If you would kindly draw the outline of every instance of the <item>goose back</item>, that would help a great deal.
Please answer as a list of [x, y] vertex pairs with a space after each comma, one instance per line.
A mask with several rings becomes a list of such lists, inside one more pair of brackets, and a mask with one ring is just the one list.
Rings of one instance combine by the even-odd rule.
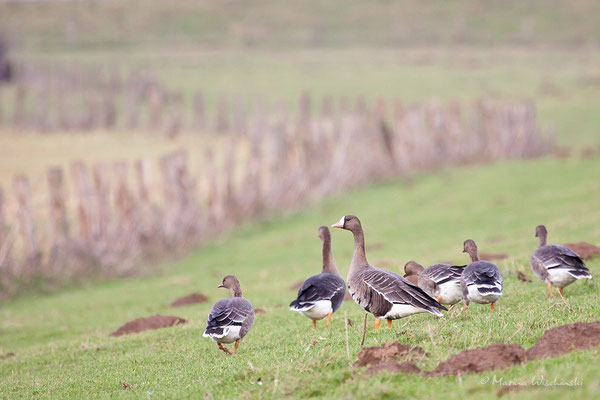
[[[383, 270], [369, 266], [370, 267], [349, 276], [349, 287], [351, 296], [359, 306], [379, 318], [397, 319], [419, 312], [428, 312], [441, 317], [440, 309], [446, 309], [422, 289], [400, 276], [389, 271]], [[395, 307], [398, 312], [393, 312]]]
[[210, 337], [219, 343], [231, 343], [244, 337], [249, 331], [252, 326], [254, 319], [254, 309], [250, 301], [241, 297], [233, 297], [218, 300], [211, 309], [207, 319], [207, 326], [203, 335], [205, 337]]
[[473, 301], [484, 304], [494, 302], [502, 295], [503, 285], [502, 277], [498, 268], [495, 264], [488, 261], [476, 261], [468, 265], [464, 270], [460, 281], [464, 297], [466, 301]]
[[545, 245], [537, 248], [531, 256], [530, 263], [532, 270], [538, 279], [558, 287], [564, 287], [578, 279], [585, 278], [593, 278], [589, 270], [579, 255], [567, 247], [558, 245]]
[[306, 311], [312, 308], [320, 301], [330, 301], [332, 312], [335, 312], [343, 303], [346, 292], [345, 282], [340, 276], [329, 273], [322, 273], [317, 275], [312, 276], [305, 280], [298, 292], [297, 298], [290, 303], [290, 308], [295, 311]]

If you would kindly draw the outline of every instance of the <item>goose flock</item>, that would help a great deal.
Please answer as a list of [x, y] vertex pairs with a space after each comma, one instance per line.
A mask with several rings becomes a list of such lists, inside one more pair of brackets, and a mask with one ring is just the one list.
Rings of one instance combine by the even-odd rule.
[[[329, 325], [332, 316], [341, 306], [346, 296], [346, 288], [354, 301], [367, 312], [375, 316], [375, 331], [379, 330], [382, 318], [387, 321], [387, 327], [391, 329], [392, 321], [419, 313], [429, 313], [439, 317], [443, 316], [442, 311], [449, 311], [445, 306], [452, 307], [462, 300], [464, 304], [463, 310], [468, 309], [470, 303], [489, 304], [491, 312], [504, 291], [501, 272], [494, 263], [480, 259], [476, 243], [469, 238], [463, 242], [463, 252], [468, 253], [471, 263], [467, 265], [435, 264], [426, 268], [414, 261], [410, 261], [404, 266], [405, 276], [371, 266], [366, 257], [364, 235], [360, 220], [355, 215], [345, 215], [331, 227], [351, 231], [354, 241], [354, 250], [346, 284], [337, 269], [331, 247], [331, 235], [327, 226], [321, 226], [317, 232], [322, 244], [322, 272], [306, 279], [300, 288], [296, 299], [290, 303], [290, 309], [308, 317], [316, 329], [318, 320], [326, 319], [325, 328]], [[241, 341], [251, 328], [254, 321], [254, 309], [250, 301], [242, 297], [242, 292], [238, 279], [232, 275], [227, 275], [218, 287], [230, 289], [232, 297], [221, 299], [214, 304], [208, 316], [204, 336], [213, 339], [222, 351], [234, 355]], [[567, 247], [547, 244], [547, 230], [543, 224], [536, 227], [539, 246], [531, 256], [530, 265], [535, 275], [547, 285], [550, 296], [554, 297], [552, 287], [558, 288], [558, 293], [562, 298], [564, 288], [580, 278], [593, 278], [580, 256]], [[233, 351], [222, 345], [235, 343]]]

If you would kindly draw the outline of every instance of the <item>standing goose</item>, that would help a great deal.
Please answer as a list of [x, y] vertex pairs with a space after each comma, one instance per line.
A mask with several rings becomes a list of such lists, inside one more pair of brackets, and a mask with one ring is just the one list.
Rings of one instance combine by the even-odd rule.
[[539, 238], [539, 247], [535, 250], [530, 259], [530, 265], [535, 275], [547, 285], [550, 296], [554, 297], [552, 290], [552, 286], [557, 287], [560, 295], [562, 298], [564, 288], [572, 283], [576, 280], [583, 278], [591, 279], [592, 276], [579, 255], [567, 247], [558, 245], [547, 245], [547, 228], [543, 225], [536, 226], [536, 232], [535, 236]]
[[[232, 298], [224, 298], [217, 301], [212, 308], [207, 319], [207, 326], [203, 336], [211, 338], [217, 342], [219, 349], [234, 356], [238, 348], [239, 343], [249, 331], [252, 326], [254, 319], [254, 308], [250, 301], [243, 298], [241, 288], [238, 280], [234, 275], [229, 275], [223, 278], [222, 284], [217, 287], [222, 288], [229, 288], [232, 294]], [[222, 345], [223, 343], [227, 344], [235, 342], [234, 350], [232, 351]]]
[[379, 330], [381, 317], [387, 319], [388, 328], [391, 328], [392, 320], [402, 318], [417, 313], [428, 312], [437, 316], [442, 316], [441, 310], [447, 309], [428, 295], [420, 288], [395, 273], [373, 267], [368, 263], [365, 253], [364, 237], [362, 227], [358, 218], [352, 215], [346, 215], [331, 227], [352, 231], [354, 238], [354, 251], [347, 280], [350, 293], [355, 302], [364, 309], [374, 315], [376, 319], [375, 330]]
[[404, 277], [408, 279], [417, 276], [417, 285], [432, 297], [436, 298], [439, 303], [446, 305], [453, 305], [461, 301], [463, 296], [460, 281], [465, 265], [460, 266], [442, 263], [432, 265], [426, 268], [413, 261], [409, 261], [404, 267], [405, 273]]
[[462, 276], [460, 281], [465, 305], [464, 309], [468, 309], [470, 301], [481, 304], [491, 304], [491, 310], [493, 310], [496, 302], [502, 294], [503, 286], [502, 277], [498, 268], [494, 263], [480, 260], [477, 247], [473, 240], [468, 239], [464, 243], [464, 247], [463, 252], [467, 252], [470, 256], [472, 262], [463, 270]]
[[305, 280], [298, 292], [297, 299], [290, 303], [291, 310], [300, 312], [312, 320], [312, 324], [316, 329], [316, 321], [327, 317], [327, 321], [325, 327], [329, 325], [332, 314], [341, 306], [344, 300], [346, 292], [345, 283], [341, 277], [334, 261], [331, 249], [331, 237], [329, 229], [325, 226], [321, 226], [318, 231], [318, 235], [322, 242], [322, 273], [312, 276]]

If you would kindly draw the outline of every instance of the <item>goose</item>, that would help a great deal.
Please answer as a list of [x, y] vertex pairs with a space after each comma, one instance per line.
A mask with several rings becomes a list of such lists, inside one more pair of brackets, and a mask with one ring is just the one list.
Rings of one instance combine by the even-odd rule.
[[410, 261], [404, 265], [405, 277], [410, 280], [417, 276], [417, 284], [432, 297], [442, 304], [451, 306], [461, 301], [463, 296], [460, 281], [465, 265], [460, 266], [442, 263], [435, 264], [425, 268], [414, 261]]
[[335, 264], [331, 248], [331, 234], [327, 226], [321, 226], [318, 230], [318, 236], [322, 242], [322, 273], [312, 276], [305, 280], [298, 292], [297, 298], [290, 303], [290, 309], [301, 313], [312, 320], [313, 327], [316, 329], [316, 321], [328, 317], [324, 327], [329, 327], [330, 320], [333, 313], [343, 304], [346, 293], [345, 282], [341, 277]]
[[592, 277], [588, 269], [579, 255], [567, 247], [558, 245], [546, 245], [547, 237], [547, 228], [543, 225], [536, 226], [536, 232], [535, 236], [538, 237], [539, 245], [530, 258], [530, 266], [537, 278], [546, 283], [550, 297], [554, 297], [552, 290], [552, 286], [557, 287], [560, 295], [562, 298], [564, 288], [572, 283], [576, 280], [583, 278], [591, 279]]
[[[239, 343], [249, 331], [254, 321], [254, 309], [252, 303], [248, 300], [242, 297], [242, 293], [239, 281], [234, 275], [229, 275], [223, 278], [222, 283], [217, 287], [230, 289], [232, 297], [218, 300], [213, 306], [207, 318], [207, 326], [203, 336], [212, 338], [218, 345], [219, 349], [229, 354], [235, 355], [238, 349]], [[232, 351], [225, 347], [222, 343], [229, 344], [235, 342], [234, 350]]]
[[349, 291], [354, 301], [361, 307], [375, 316], [375, 331], [379, 330], [381, 319], [386, 319], [388, 328], [391, 328], [392, 320], [403, 318], [413, 314], [427, 312], [437, 316], [442, 316], [441, 310], [447, 309], [417, 286], [411, 283], [399, 275], [392, 272], [371, 266], [366, 259], [363, 230], [359, 219], [352, 215], [345, 215], [332, 227], [352, 231], [354, 238], [354, 251], [347, 279]]
[[498, 268], [494, 263], [480, 260], [477, 246], [473, 240], [469, 239], [464, 242], [464, 247], [463, 252], [468, 253], [472, 261], [463, 271], [460, 281], [465, 304], [464, 309], [468, 309], [470, 301], [481, 304], [491, 304], [490, 309], [492, 312], [496, 302], [502, 294], [503, 286], [502, 277]]

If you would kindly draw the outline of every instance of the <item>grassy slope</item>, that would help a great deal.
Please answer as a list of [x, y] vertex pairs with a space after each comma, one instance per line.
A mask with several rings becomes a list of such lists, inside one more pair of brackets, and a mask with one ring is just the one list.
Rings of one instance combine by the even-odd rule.
[[464, 44], [484, 46], [511, 43], [522, 45], [538, 44], [563, 47], [593, 45], [600, 45], [600, 29], [595, 18], [600, 8], [595, 0], [579, 0], [575, 3], [556, 0], [531, 0], [525, 3], [515, 0], [507, 0], [501, 3], [460, 0], [445, 2], [424, 2], [416, 0], [362, 2], [337, 0], [325, 2], [314, 0], [297, 2], [293, 7], [276, 0], [254, 2], [250, 8], [245, 1], [218, 2], [178, 0], [166, 2], [158, 0], [137, 3], [110, 0], [101, 2], [0, 4], [0, 26], [23, 46], [50, 51], [57, 48], [84, 47], [105, 48], [158, 45], [165, 47], [180, 43], [210, 47], [286, 48], [290, 46], [352, 46], [357, 45], [378, 46], [447, 44]]
[[[214, 398], [291, 396], [324, 396], [372, 398], [418, 396], [422, 398], [478, 398], [495, 393], [499, 386], [480, 384], [481, 376], [431, 379], [386, 374], [367, 379], [349, 365], [359, 351], [362, 310], [352, 302], [345, 304], [334, 317], [332, 329], [313, 331], [307, 319], [291, 313], [286, 306], [295, 294], [288, 288], [292, 283], [318, 271], [320, 252], [316, 229], [321, 224], [331, 224], [346, 212], [361, 216], [366, 232], [368, 255], [371, 263], [397, 270], [411, 258], [426, 264], [438, 261], [467, 262], [461, 251], [464, 238], [475, 238], [482, 251], [506, 252], [512, 257], [499, 264], [505, 278], [505, 294], [492, 316], [486, 307], [474, 305], [467, 314], [438, 320], [426, 314], [395, 322], [392, 331], [372, 332], [373, 318], [369, 318], [368, 346], [395, 340], [424, 347], [433, 357], [420, 366], [428, 369], [458, 350], [505, 341], [531, 346], [547, 328], [566, 323], [599, 320], [597, 283], [580, 281], [566, 290], [571, 311], [558, 301], [548, 300], [541, 282], [525, 284], [518, 281], [513, 271], [520, 270], [531, 276], [527, 263], [530, 252], [535, 248], [534, 225], [547, 223], [552, 242], [600, 241], [600, 210], [598, 206], [600, 159], [582, 161], [546, 159], [535, 162], [510, 162], [488, 167], [457, 168], [415, 178], [412, 184], [392, 182], [353, 192], [314, 206], [308, 211], [240, 229], [224, 243], [215, 244], [169, 267], [166, 275], [138, 280], [110, 282], [45, 296], [20, 298], [0, 309], [0, 353], [15, 352], [16, 356], [0, 361], [0, 396], [14, 397], [199, 397], [211, 392]], [[235, 358], [224, 356], [210, 340], [200, 337], [211, 303], [172, 310], [166, 305], [180, 295], [199, 290], [214, 300], [226, 294], [215, 286], [226, 273], [234, 273], [240, 278], [246, 297], [268, 312], [259, 316]], [[584, 385], [575, 389], [537, 387], [514, 393], [532, 398], [560, 398], [573, 394], [588, 398], [600, 396], [599, 380], [600, 354], [597, 349], [481, 375], [525, 382], [542, 375], [567, 380], [577, 377]], [[188, 325], [118, 338], [107, 337], [108, 333], [129, 319], [156, 313], [175, 314], [191, 320]], [[345, 276], [352, 252], [350, 232], [333, 233], [335, 258]], [[346, 357], [343, 318], [345, 312], [355, 325], [349, 329], [350, 360]], [[593, 273], [600, 273], [599, 260], [589, 263]], [[313, 339], [319, 343], [306, 350]], [[123, 380], [132, 386], [123, 390]]]

